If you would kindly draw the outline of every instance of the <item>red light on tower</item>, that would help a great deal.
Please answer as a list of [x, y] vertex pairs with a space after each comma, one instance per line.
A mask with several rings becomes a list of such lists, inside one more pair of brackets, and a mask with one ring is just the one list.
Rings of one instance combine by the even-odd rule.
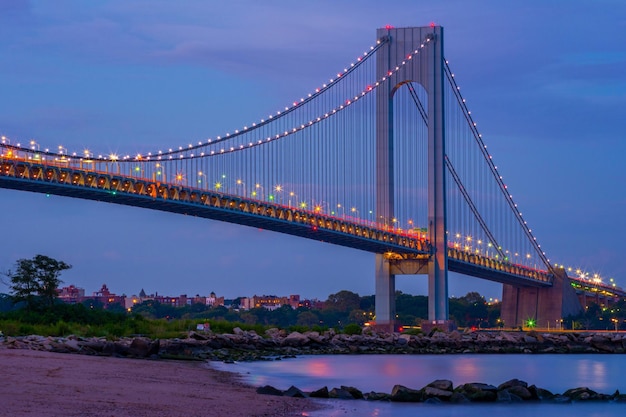
[[434, 28], [436, 26], [434, 22], [431, 22], [430, 25], [431, 28]]
[[391, 25], [386, 25], [385, 28], [387, 30], [388, 30], [395, 28]]

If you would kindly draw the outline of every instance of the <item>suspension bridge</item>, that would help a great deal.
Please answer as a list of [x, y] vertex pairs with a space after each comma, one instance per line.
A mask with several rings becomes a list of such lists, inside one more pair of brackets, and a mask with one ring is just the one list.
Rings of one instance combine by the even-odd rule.
[[95, 153], [88, 150], [72, 152], [62, 146], [47, 148], [32, 140], [24, 144], [3, 136], [0, 145], [0, 187], [114, 203], [195, 216], [251, 226], [375, 253], [376, 321], [381, 326], [393, 325], [395, 314], [395, 275], [428, 274], [429, 324], [448, 327], [448, 270], [503, 284], [503, 319], [506, 325], [519, 325], [528, 318], [547, 324], [580, 311], [581, 302], [590, 296], [609, 301], [626, 295], [618, 286], [569, 276], [563, 268], [552, 265], [524, 219], [491, 157], [444, 55], [444, 30], [442, 26], [378, 29], [375, 43], [325, 82], [283, 108], [229, 132], [172, 148], [124, 155]]

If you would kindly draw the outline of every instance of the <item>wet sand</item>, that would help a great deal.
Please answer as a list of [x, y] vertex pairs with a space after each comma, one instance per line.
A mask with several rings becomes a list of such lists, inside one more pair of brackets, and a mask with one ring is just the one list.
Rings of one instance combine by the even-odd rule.
[[192, 417], [308, 416], [307, 410], [313, 410], [320, 407], [306, 399], [270, 396], [256, 394], [255, 389], [240, 382], [231, 374], [215, 370], [202, 363], [158, 360], [146, 360], [54, 353], [28, 350], [0, 349], [0, 416], [43, 416], [120, 417], [124, 416], [147, 417], [183, 416]]

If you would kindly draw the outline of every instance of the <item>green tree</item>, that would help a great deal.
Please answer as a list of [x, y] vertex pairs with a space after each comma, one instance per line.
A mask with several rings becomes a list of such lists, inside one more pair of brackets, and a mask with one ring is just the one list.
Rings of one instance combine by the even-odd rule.
[[343, 313], [347, 313], [352, 310], [360, 308], [360, 303], [361, 299], [359, 295], [350, 291], [343, 290], [335, 294], [330, 294], [328, 298], [324, 304], [324, 309], [334, 309], [338, 311]]
[[54, 305], [55, 300], [58, 295], [57, 289], [62, 281], [59, 278], [61, 272], [71, 268], [71, 266], [62, 261], [56, 260], [47, 256], [38, 254], [33, 259], [19, 259], [16, 263], [16, 268], [15, 272], [8, 271], [6, 275], [10, 280], [10, 287], [13, 299], [17, 302], [21, 301], [25, 301], [28, 309], [32, 309], [35, 305], [36, 301], [38, 295], [45, 305], [50, 306]]
[[318, 322], [320, 321], [318, 316], [315, 312], [311, 311], [303, 311], [301, 312], [300, 312], [297, 318], [296, 324], [302, 326], [306, 326], [311, 327], [320, 323]]

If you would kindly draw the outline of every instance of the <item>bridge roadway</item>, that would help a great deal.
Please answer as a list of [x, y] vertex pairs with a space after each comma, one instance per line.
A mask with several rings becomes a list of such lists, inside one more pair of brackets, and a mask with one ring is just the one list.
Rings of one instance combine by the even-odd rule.
[[[363, 223], [311, 211], [243, 197], [189, 187], [142, 178], [92, 170], [52, 161], [29, 160], [3, 155], [0, 159], [0, 188], [20, 190], [93, 200], [170, 212], [229, 222], [274, 231], [376, 253], [386, 254], [391, 258], [423, 261], [432, 254], [432, 248], [428, 241], [413, 234], [398, 230], [385, 228], [375, 223]], [[551, 287], [553, 277], [551, 273], [448, 247], [448, 266], [450, 271], [507, 284], [541, 287]]]

